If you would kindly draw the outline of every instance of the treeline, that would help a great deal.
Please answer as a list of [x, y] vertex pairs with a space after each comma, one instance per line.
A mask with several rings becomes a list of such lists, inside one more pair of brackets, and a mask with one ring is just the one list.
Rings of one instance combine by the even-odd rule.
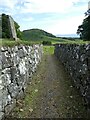
[[85, 13], [86, 18], [84, 19], [82, 24], [78, 26], [77, 34], [79, 34], [81, 39], [90, 41], [90, 9], [86, 12]]
[[80, 39], [77, 37], [59, 37], [62, 39], [70, 40], [74, 41]]

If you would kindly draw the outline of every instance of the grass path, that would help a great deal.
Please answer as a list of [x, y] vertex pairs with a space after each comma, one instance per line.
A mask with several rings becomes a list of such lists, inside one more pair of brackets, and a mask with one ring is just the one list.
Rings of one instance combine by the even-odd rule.
[[50, 50], [46, 48], [43, 49], [45, 49], [45, 53], [42, 59], [42, 61], [38, 67], [38, 68], [27, 88], [25, 93], [25, 97], [22, 99], [17, 101], [17, 105], [15, 109], [11, 112], [9, 116], [12, 117], [19, 117], [24, 118], [22, 117], [28, 118], [26, 117], [33, 118], [83, 118], [87, 117], [87, 111], [86, 111], [84, 106], [84, 102], [79, 93], [75, 88], [73, 85], [73, 83], [71, 80], [70, 76], [66, 73], [64, 68], [63, 66], [52, 53], [53, 53], [53, 48], [49, 53]]

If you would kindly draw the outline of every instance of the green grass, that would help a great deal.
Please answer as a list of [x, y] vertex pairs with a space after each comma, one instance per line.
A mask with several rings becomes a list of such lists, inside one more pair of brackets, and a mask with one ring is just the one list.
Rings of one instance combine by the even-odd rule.
[[0, 39], [0, 46], [7, 46], [11, 47], [22, 44], [25, 45], [31, 45], [36, 44], [40, 44], [40, 42], [38, 41], [23, 41], [21, 40], [15, 41], [11, 39]]
[[52, 34], [40, 29], [30, 29], [28, 30], [24, 30], [22, 33], [22, 38], [25, 40], [34, 40], [32, 41], [37, 40], [42, 41], [40, 40], [44, 39], [44, 37], [56, 37], [53, 35]]
[[63, 42], [61, 43], [68, 44], [90, 44], [90, 41], [86, 41], [78, 39], [78, 40], [73, 41], [75, 40], [66, 40]]
[[60, 38], [46, 37], [45, 37], [41, 40], [32, 40], [28, 41], [22, 40], [15, 41], [11, 39], [0, 39], [0, 46], [9, 46], [10, 47], [22, 44], [25, 45], [31, 45], [36, 44], [40, 44], [44, 41], [52, 41], [50, 42], [54, 45], [55, 44], [90, 44], [90, 41], [86, 41], [78, 39], [79, 40], [68, 40]]
[[45, 54], [54, 54], [54, 48], [56, 47], [52, 46], [43, 46], [44, 55]]
[[64, 39], [59, 37], [57, 37], [53, 35], [52, 34], [40, 29], [29, 29], [31, 30], [27, 30], [23, 31], [23, 35], [22, 33], [23, 37], [23, 39], [29, 41], [36, 41], [34, 42], [39, 41], [41, 44], [43, 40], [44, 41], [49, 41], [53, 43], [51, 44], [58, 44], [56, 43], [67, 44], [85, 44], [90, 43], [90, 42], [81, 40], [79, 38], [79, 40], [74, 38], [70, 39], [72, 38], [68, 38]]

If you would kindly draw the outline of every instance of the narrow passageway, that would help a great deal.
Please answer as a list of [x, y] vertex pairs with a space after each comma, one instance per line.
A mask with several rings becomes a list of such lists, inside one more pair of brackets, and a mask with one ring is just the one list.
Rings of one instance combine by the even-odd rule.
[[25, 95], [23, 99], [17, 101], [17, 105], [15, 109], [9, 114], [9, 117], [16, 117], [37, 118], [83, 118], [87, 117], [87, 110], [86, 110], [84, 105], [84, 101], [80, 95], [79, 94], [79, 93], [74, 86], [72, 81], [69, 75], [68, 75], [60, 61], [58, 61], [54, 54], [45, 54], [43, 57], [41, 62], [37, 69], [36, 73], [34, 73], [34, 75], [26, 90]]

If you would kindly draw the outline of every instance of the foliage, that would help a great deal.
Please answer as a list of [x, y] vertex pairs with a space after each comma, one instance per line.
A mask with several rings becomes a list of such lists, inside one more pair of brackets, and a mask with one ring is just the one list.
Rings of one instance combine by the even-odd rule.
[[[40, 41], [28, 41], [22, 40], [14, 41], [11, 39], [0, 39], [0, 46], [8, 46], [12, 47], [13, 46], [22, 44], [25, 45], [29, 45], [38, 44], [42, 44], [42, 42]], [[54, 41], [52, 42], [53, 46], [55, 44], [90, 44], [90, 41], [84, 41], [79, 39], [74, 41], [69, 40], [65, 40], [67, 41], [61, 39], [58, 41]], [[50, 44], [50, 46], [51, 46], [51, 45]]]
[[83, 21], [82, 25], [78, 26], [77, 34], [79, 34], [81, 39], [82, 39], [90, 41], [90, 14], [89, 16], [87, 12], [86, 17]]
[[0, 46], [7, 46], [11, 47], [21, 45], [19, 44], [27, 45], [40, 44], [37, 42], [38, 43], [34, 42], [36, 43], [29, 41], [23, 41], [21, 40], [15, 41], [12, 39], [0, 39]]
[[22, 39], [22, 32], [20, 31], [20, 27], [17, 22], [14, 21], [16, 31], [17, 35], [18, 38]]
[[52, 44], [51, 41], [43, 41], [42, 44], [45, 45], [51, 45]]
[[[2, 21], [2, 26], [1, 25], [0, 27], [2, 27], [2, 34], [2, 38], [10, 38], [10, 29], [8, 27], [8, 21], [7, 20], [9, 16], [5, 14], [3, 14], [1, 15]], [[18, 25], [19, 24], [14, 21], [15, 26], [17, 35], [17, 37], [21, 39], [22, 38], [22, 34], [19, 28], [21, 27]]]
[[9, 16], [4, 14], [2, 14], [2, 27], [3, 25], [2, 30], [2, 38], [10, 38], [10, 34], [8, 33], [10, 33], [10, 29], [8, 29], [8, 21], [7, 20]]

